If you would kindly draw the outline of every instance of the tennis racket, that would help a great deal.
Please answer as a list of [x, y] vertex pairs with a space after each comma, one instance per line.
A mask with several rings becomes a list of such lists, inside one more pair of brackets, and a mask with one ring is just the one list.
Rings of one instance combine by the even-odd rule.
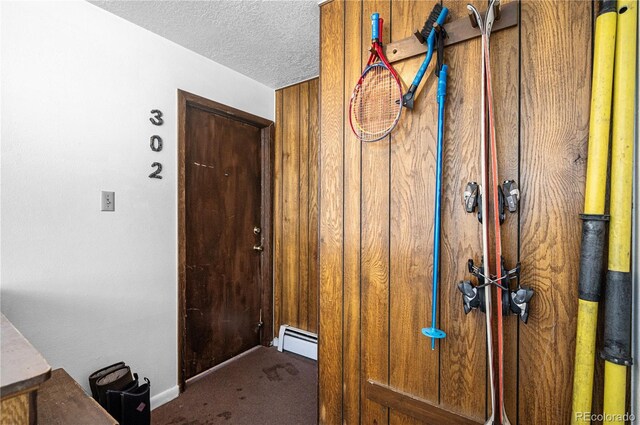
[[400, 117], [402, 108], [402, 87], [397, 73], [391, 66], [382, 51], [382, 33], [383, 19], [380, 19], [378, 12], [371, 15], [372, 23], [372, 42], [371, 53], [366, 66], [359, 80], [354, 89], [350, 102], [350, 124], [353, 132], [359, 140], [370, 142], [380, 140], [389, 134], [395, 127]]

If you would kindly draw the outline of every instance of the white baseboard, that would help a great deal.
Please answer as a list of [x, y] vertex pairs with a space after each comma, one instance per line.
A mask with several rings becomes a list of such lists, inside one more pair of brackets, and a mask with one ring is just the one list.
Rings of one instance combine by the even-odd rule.
[[[150, 400], [151, 408], [152, 410], [165, 404], [178, 397], [180, 393], [178, 384], [154, 396]], [[259, 345], [252, 348], [208, 370], [203, 372], [198, 375], [187, 380], [187, 384], [192, 383], [206, 376], [212, 372], [226, 365], [231, 362], [240, 358], [262, 347]]]
[[151, 408], [152, 410], [178, 397], [179, 393], [179, 389], [178, 385], [175, 386], [164, 391], [154, 396], [150, 399]]
[[232, 362], [237, 360], [250, 353], [261, 348], [261, 345], [258, 345], [229, 359], [209, 369], [202, 372], [197, 375], [186, 380], [186, 385], [192, 384], [197, 381], [207, 376], [213, 372], [227, 365]]

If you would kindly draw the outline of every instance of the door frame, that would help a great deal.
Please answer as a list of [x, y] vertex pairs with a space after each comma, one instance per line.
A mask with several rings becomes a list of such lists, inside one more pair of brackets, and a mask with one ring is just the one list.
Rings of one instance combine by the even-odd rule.
[[246, 123], [259, 128], [261, 135], [261, 177], [262, 181], [261, 194], [261, 234], [263, 238], [263, 249], [261, 259], [261, 277], [262, 287], [260, 293], [263, 325], [260, 343], [265, 346], [269, 346], [273, 338], [273, 286], [272, 247], [273, 183], [272, 179], [273, 165], [273, 144], [275, 137], [273, 121], [268, 120], [205, 98], [179, 89], [178, 94], [178, 381], [180, 392], [184, 391], [186, 379], [185, 359], [186, 337], [186, 229], [185, 174], [186, 134], [186, 120], [187, 106], [195, 107], [222, 116]]

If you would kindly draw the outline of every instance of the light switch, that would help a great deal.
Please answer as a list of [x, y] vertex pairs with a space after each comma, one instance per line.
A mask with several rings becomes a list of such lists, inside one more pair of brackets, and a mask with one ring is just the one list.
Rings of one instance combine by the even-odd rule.
[[115, 192], [106, 191], [102, 191], [101, 194], [101, 211], [115, 211]]

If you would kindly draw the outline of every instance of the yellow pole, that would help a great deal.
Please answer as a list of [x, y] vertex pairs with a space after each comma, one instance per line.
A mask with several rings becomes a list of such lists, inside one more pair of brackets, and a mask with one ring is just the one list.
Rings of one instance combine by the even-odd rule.
[[617, 19], [616, 2], [604, 2], [596, 19], [593, 64], [591, 105], [585, 201], [584, 214], [605, 214], [605, 200], [610, 129], [615, 44], [616, 40], [616, 23]]
[[615, 424], [624, 425], [628, 419], [626, 409], [627, 367], [631, 365], [631, 308], [632, 294], [630, 257], [633, 184], [633, 158], [635, 106], [637, 5], [635, 0], [618, 1], [618, 16], [617, 27], [613, 103], [610, 211], [609, 257], [605, 298], [605, 320], [603, 357], [605, 361], [604, 416], [603, 424]]
[[594, 46], [591, 103], [587, 171], [584, 214], [581, 215], [583, 222], [579, 284], [579, 293], [572, 412], [571, 420], [573, 425], [582, 423], [590, 424], [593, 386], [598, 304], [600, 298], [606, 228], [605, 202], [610, 129], [614, 58], [617, 16], [616, 9], [616, 1], [603, 1], [601, 5], [596, 24]]

